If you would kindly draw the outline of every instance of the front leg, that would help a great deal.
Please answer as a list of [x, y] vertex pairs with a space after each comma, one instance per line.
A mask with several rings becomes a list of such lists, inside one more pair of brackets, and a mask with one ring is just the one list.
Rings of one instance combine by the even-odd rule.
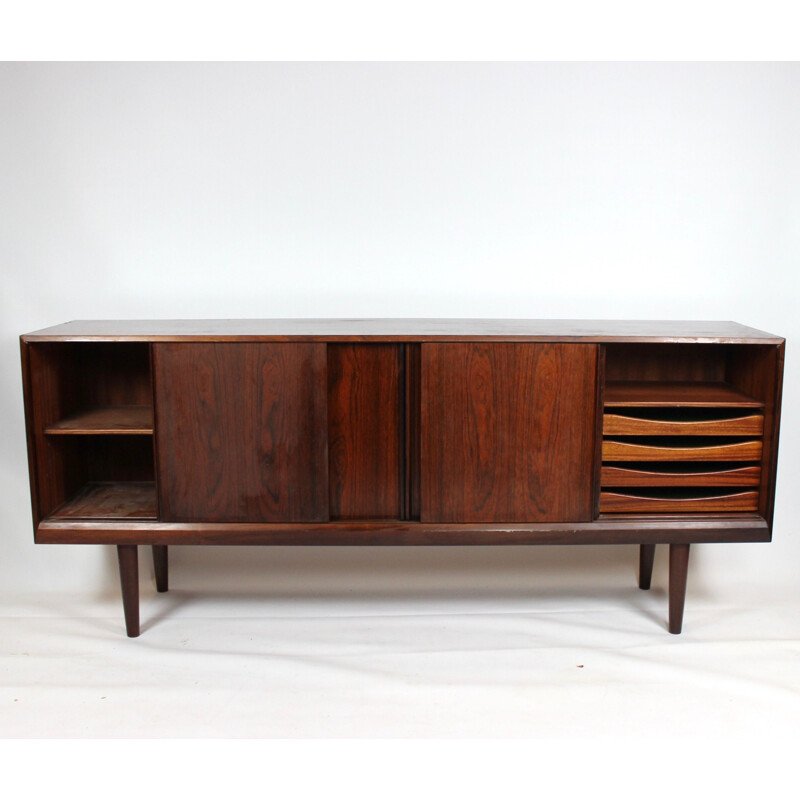
[[687, 581], [690, 544], [670, 544], [669, 571], [669, 632], [675, 634], [681, 633], [682, 627]]

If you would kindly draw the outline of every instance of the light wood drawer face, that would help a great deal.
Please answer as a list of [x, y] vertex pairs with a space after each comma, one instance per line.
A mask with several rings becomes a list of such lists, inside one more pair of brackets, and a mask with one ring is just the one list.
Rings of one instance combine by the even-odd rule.
[[605, 514], [755, 513], [759, 508], [765, 423], [764, 404], [729, 384], [658, 381], [615, 382], [606, 386], [604, 398], [601, 480], [599, 512]]
[[758, 507], [758, 491], [752, 490], [722, 495], [699, 496], [694, 493], [684, 497], [678, 496], [650, 496], [639, 494], [631, 494], [621, 491], [602, 491], [600, 497], [600, 513], [660, 513], [664, 514], [681, 513], [740, 512], [755, 512]]
[[682, 486], [686, 487], [707, 486], [759, 486], [761, 477], [761, 468], [756, 465], [747, 465], [726, 469], [716, 469], [712, 467], [704, 470], [698, 465], [689, 471], [668, 471], [668, 465], [662, 464], [647, 468], [627, 467], [606, 465], [602, 466], [601, 482], [604, 487], [657, 487]]
[[605, 413], [603, 423], [603, 434], [607, 436], [736, 436], [762, 436], [764, 415], [758, 414], [729, 418], [713, 419], [652, 419], [613, 413]]
[[763, 443], [759, 440], [712, 445], [704, 445], [699, 442], [690, 446], [669, 446], [608, 440], [604, 440], [602, 448], [602, 461], [760, 461]]

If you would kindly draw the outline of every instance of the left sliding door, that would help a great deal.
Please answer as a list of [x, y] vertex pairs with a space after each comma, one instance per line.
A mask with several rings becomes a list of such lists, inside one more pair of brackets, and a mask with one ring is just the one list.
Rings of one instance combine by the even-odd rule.
[[316, 522], [328, 520], [327, 386], [326, 345], [317, 343], [243, 343], [157, 343], [153, 345], [156, 446], [160, 518], [165, 521], [229, 522]]

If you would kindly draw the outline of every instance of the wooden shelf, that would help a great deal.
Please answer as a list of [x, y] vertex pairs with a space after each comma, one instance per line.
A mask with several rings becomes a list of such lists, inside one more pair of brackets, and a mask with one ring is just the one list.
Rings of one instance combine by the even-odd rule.
[[604, 406], [609, 407], [723, 407], [762, 408], [765, 404], [726, 383], [642, 381], [632, 382], [608, 382], [605, 389]]
[[157, 509], [155, 483], [151, 481], [95, 482], [86, 484], [72, 497], [58, 508], [51, 516], [57, 518], [126, 519], [157, 519]]
[[125, 405], [123, 406], [111, 406], [88, 409], [69, 416], [46, 427], [45, 433], [51, 435], [80, 435], [93, 434], [152, 435], [154, 430], [153, 421], [153, 410], [151, 406], [139, 405]]

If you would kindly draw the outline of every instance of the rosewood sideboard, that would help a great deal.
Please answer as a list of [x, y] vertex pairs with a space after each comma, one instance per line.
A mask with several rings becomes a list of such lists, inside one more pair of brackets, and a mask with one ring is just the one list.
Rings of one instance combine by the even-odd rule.
[[772, 534], [784, 346], [783, 338], [731, 322], [630, 322], [424, 319], [278, 320], [74, 321], [20, 337], [35, 542], [117, 545], [127, 634], [139, 635], [138, 545], [152, 545], [158, 591], [167, 591], [169, 545], [442, 545], [639, 544], [639, 586], [649, 589], [656, 544], [669, 545], [669, 631], [681, 632], [690, 544], [702, 542], [767, 542]]

